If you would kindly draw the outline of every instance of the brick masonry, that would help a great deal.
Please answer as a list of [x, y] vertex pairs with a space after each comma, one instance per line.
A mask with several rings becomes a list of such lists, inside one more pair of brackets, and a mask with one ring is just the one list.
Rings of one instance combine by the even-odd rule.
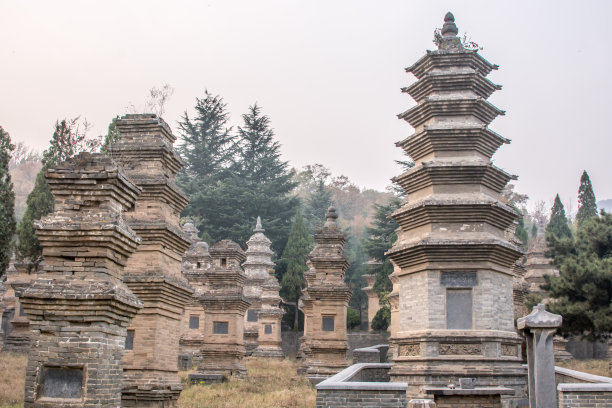
[[391, 391], [369, 390], [317, 390], [316, 408], [341, 408], [345, 407], [366, 408], [405, 408], [407, 403], [405, 391]]

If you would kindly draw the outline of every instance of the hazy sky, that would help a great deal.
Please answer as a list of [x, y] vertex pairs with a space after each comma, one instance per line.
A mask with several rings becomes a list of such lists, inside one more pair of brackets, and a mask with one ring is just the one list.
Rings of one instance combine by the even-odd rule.
[[460, 33], [466, 32], [485, 49], [480, 54], [501, 67], [488, 77], [504, 87], [489, 100], [507, 113], [493, 122], [492, 129], [513, 141], [494, 156], [495, 164], [520, 177], [516, 188], [535, 200], [545, 200], [549, 206], [557, 191], [567, 206], [576, 211], [579, 180], [583, 169], [589, 172], [598, 200], [612, 197], [612, 147], [608, 120], [612, 115], [612, 40], [609, 33], [612, 2], [608, 1], [312, 1], [103, 1], [0, 1], [0, 123], [15, 141], [23, 141], [39, 149], [46, 149], [56, 119], [80, 115], [93, 124], [92, 135], [104, 134], [112, 117], [126, 113], [129, 105], [143, 106], [150, 88], [168, 83], [175, 89], [163, 117], [174, 129], [183, 112], [208, 90], [225, 98], [235, 126], [249, 105], [257, 101], [271, 119], [285, 159], [295, 168], [321, 162], [337, 175], [344, 174], [360, 186], [383, 189], [400, 170], [393, 160], [403, 157], [394, 143], [413, 133], [411, 127], [395, 116], [415, 103], [399, 89], [415, 80], [403, 70], [435, 45], [431, 42], [434, 29], [442, 26], [444, 13], [453, 11]]

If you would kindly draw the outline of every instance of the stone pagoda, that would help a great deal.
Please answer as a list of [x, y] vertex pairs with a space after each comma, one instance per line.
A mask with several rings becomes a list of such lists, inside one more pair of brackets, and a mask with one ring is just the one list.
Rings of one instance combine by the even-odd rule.
[[349, 266], [347, 259], [343, 254], [343, 247], [345, 238], [338, 226], [336, 220], [338, 216], [334, 207], [330, 207], [326, 214], [326, 221], [324, 225], [315, 235], [315, 246], [309, 255], [310, 261], [310, 270], [304, 274], [307, 284], [302, 297], [304, 317], [304, 332], [302, 350], [305, 356], [302, 365], [302, 369], [310, 381], [315, 384], [337, 373], [348, 366], [347, 354], [348, 348], [346, 324], [348, 303], [352, 293], [344, 281], [345, 273]]
[[123, 282], [124, 267], [140, 241], [134, 232], [124, 221], [140, 192], [139, 188], [125, 176], [115, 162], [103, 154], [82, 153], [77, 156], [48, 170], [46, 174], [47, 182], [55, 199], [54, 212], [35, 223], [36, 233], [43, 249], [44, 267], [37, 279], [19, 293], [21, 303], [31, 322], [32, 339], [26, 371], [24, 407], [120, 407], [123, 376], [123, 356], [128, 324], [142, 304]]
[[263, 290], [262, 286], [268, 277], [268, 270], [274, 268], [274, 264], [271, 260], [273, 253], [270, 248], [271, 242], [264, 234], [265, 230], [262, 227], [260, 217], [258, 217], [254, 233], [247, 242], [246, 260], [242, 265], [247, 278], [244, 287], [244, 295], [250, 303], [249, 308], [245, 317], [244, 330], [244, 337], [246, 353], [247, 356], [251, 355], [257, 349], [261, 323], [259, 321], [259, 313], [262, 307], [262, 302], [261, 298]]
[[20, 302], [15, 293], [28, 286], [30, 282], [38, 277], [38, 271], [33, 270], [29, 272], [25, 263], [15, 261], [15, 259], [10, 260], [6, 273], [6, 280], [4, 284], [6, 291], [1, 301], [5, 304], [5, 309], [1, 316], [6, 330], [2, 337], [4, 341], [4, 350], [16, 353], [28, 353], [30, 348], [30, 322], [22, 307]]
[[541, 287], [545, 282], [545, 275], [555, 276], [559, 276], [559, 271], [551, 265], [551, 261], [545, 254], [547, 247], [543, 228], [539, 228], [536, 238], [527, 250], [525, 266], [526, 269], [525, 278], [529, 285], [529, 293], [543, 295], [541, 296], [547, 297], [548, 293]]
[[244, 316], [250, 304], [243, 294], [243, 287], [247, 278], [240, 265], [245, 258], [245, 254], [238, 244], [229, 240], [223, 240], [218, 242], [210, 248], [210, 254], [212, 258], [212, 265], [206, 273], [207, 289], [199, 298], [206, 315], [206, 319], [204, 327], [204, 339], [201, 350], [202, 360], [195, 375], [190, 376], [193, 382], [213, 380], [217, 381], [230, 376], [244, 377], [248, 374], [243, 361], [245, 356], [244, 337]]
[[374, 318], [379, 309], [381, 308], [378, 293], [375, 292], [373, 287], [376, 281], [376, 276], [375, 271], [382, 266], [382, 262], [372, 259], [365, 263], [364, 264], [368, 271], [373, 273], [366, 274], [362, 276], [366, 280], [367, 286], [361, 289], [368, 298], [368, 331], [372, 331], [371, 325]]
[[513, 265], [522, 252], [505, 238], [505, 232], [519, 214], [500, 200], [501, 191], [513, 176], [492, 165], [490, 160], [495, 151], [508, 140], [488, 129], [488, 124], [503, 112], [485, 100], [499, 87], [485, 77], [497, 67], [479, 55], [477, 51], [463, 48], [453, 16], [447, 13], [438, 50], [430, 51], [407, 70], [419, 80], [403, 90], [414, 98], [418, 105], [397, 116], [414, 127], [414, 133], [397, 144], [414, 160], [415, 166], [393, 180], [406, 191], [406, 199], [392, 215], [399, 225], [397, 241], [387, 253], [395, 268], [392, 276], [393, 290], [389, 297], [392, 317], [391, 338], [394, 365], [391, 371], [392, 381], [408, 381], [408, 397], [424, 397], [423, 386], [445, 386], [450, 383], [457, 384], [460, 377], [475, 377], [477, 387], [505, 385], [514, 388], [518, 395], [524, 391], [526, 380], [520, 357], [520, 336], [515, 332], [513, 310]]
[[245, 344], [248, 356], [247, 333], [253, 330], [257, 335], [256, 347], [252, 354], [261, 357], [284, 357], [281, 346], [281, 320], [284, 313], [279, 306], [281, 299], [279, 295], [280, 286], [274, 274], [274, 264], [271, 260], [274, 253], [270, 248], [271, 242], [264, 234], [260, 217], [258, 217], [254, 233], [247, 242], [246, 261], [242, 264], [247, 278], [244, 290], [245, 297], [251, 302], [245, 321]]
[[180, 329], [185, 305], [190, 301], [193, 291], [181, 272], [182, 257], [191, 243], [183, 234], [179, 225], [179, 214], [188, 202], [187, 196], [175, 185], [175, 175], [183, 165], [172, 147], [176, 138], [163, 120], [152, 114], [129, 114], [116, 121], [121, 138], [113, 147], [111, 153], [127, 174], [142, 190], [133, 211], [125, 214], [126, 223], [142, 238], [142, 243], [126, 265], [124, 281], [145, 305], [133, 320], [129, 328], [124, 359], [124, 385], [122, 406], [157, 407], [175, 406], [183, 386], [178, 375], [178, 360]]
[[205, 314], [204, 309], [198, 298], [207, 291], [206, 273], [212, 264], [212, 257], [210, 256], [208, 244], [199, 239], [197, 229], [191, 221], [187, 221], [183, 227], [183, 232], [190, 237], [192, 244], [183, 256], [182, 272], [183, 274], [195, 291], [189, 303], [185, 305], [185, 311], [183, 319], [180, 341], [180, 353], [190, 355], [192, 363], [197, 363], [201, 362], [201, 356], [200, 352], [203, 346], [204, 336], [204, 324]]

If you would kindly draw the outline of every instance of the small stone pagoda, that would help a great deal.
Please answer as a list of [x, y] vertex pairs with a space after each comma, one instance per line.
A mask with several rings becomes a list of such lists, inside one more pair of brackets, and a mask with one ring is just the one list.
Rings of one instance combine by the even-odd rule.
[[397, 241], [387, 253], [395, 268], [392, 276], [393, 290], [389, 297], [392, 317], [391, 336], [393, 355], [392, 381], [408, 382], [408, 397], [417, 398], [424, 396], [423, 386], [446, 386], [450, 383], [457, 384], [460, 377], [475, 377], [477, 387], [511, 386], [519, 397], [524, 393], [526, 380], [520, 354], [521, 337], [515, 332], [513, 308], [513, 265], [522, 252], [505, 238], [505, 232], [519, 214], [501, 202], [501, 192], [512, 176], [492, 165], [491, 158], [495, 151], [508, 140], [488, 129], [487, 125], [503, 112], [485, 100], [499, 87], [485, 77], [497, 67], [479, 55], [477, 51], [463, 48], [452, 13], [447, 13], [438, 50], [430, 51], [407, 70], [419, 80], [403, 90], [414, 98], [418, 105], [397, 116], [414, 127], [414, 133], [397, 144], [414, 160], [415, 166], [393, 180], [406, 191], [406, 199], [392, 215], [399, 225]]
[[274, 264], [271, 260], [273, 253], [270, 248], [271, 242], [264, 234], [265, 230], [262, 228], [260, 216], [258, 217], [254, 233], [247, 242], [246, 260], [242, 265], [247, 278], [244, 287], [244, 295], [250, 303], [249, 308], [245, 317], [244, 330], [244, 335], [246, 354], [248, 356], [252, 354], [258, 346], [258, 339], [260, 331], [259, 313], [262, 307], [262, 302], [261, 298], [263, 290], [262, 286], [268, 277], [268, 270], [274, 268]]
[[187, 221], [183, 227], [183, 232], [190, 237], [192, 244], [183, 257], [182, 272], [185, 277], [195, 291], [189, 303], [185, 305], [185, 311], [183, 319], [180, 342], [180, 353], [190, 355], [192, 363], [201, 363], [201, 356], [200, 352], [203, 346], [204, 337], [205, 315], [204, 309], [198, 298], [207, 291], [208, 287], [206, 281], [206, 273], [212, 264], [212, 257], [210, 256], [208, 244], [199, 239], [197, 229], [191, 221]]
[[123, 366], [122, 358], [126, 342], [127, 326], [142, 304], [122, 281], [124, 267], [139, 243], [139, 239], [124, 220], [141, 191], [121, 170], [107, 155], [82, 153], [68, 161], [49, 169], [46, 174], [47, 182], [55, 199], [54, 212], [35, 222], [36, 233], [43, 249], [44, 265], [42, 274], [18, 294], [23, 308], [30, 319], [32, 340], [27, 367], [24, 406], [29, 407], [117, 407], [121, 405]]
[[[376, 275], [377, 274], [373, 273], [363, 275], [363, 277], [367, 283], [367, 287], [361, 288], [368, 298], [368, 331], [372, 331], [371, 325], [374, 318], [379, 309], [381, 308], [380, 301], [378, 294], [374, 290], [374, 285], [376, 281]], [[379, 261], [377, 261], [372, 259], [364, 264], [369, 271], [373, 272], [383, 264]]]
[[343, 247], [345, 238], [338, 226], [336, 220], [338, 216], [334, 207], [330, 207], [326, 214], [326, 221], [324, 225], [315, 235], [315, 246], [309, 255], [311, 269], [304, 274], [308, 286], [303, 290], [302, 303], [305, 317], [303, 343], [301, 348], [305, 356], [302, 365], [302, 369], [310, 381], [315, 384], [337, 373], [349, 365], [347, 358], [348, 345], [346, 324], [348, 303], [352, 293], [344, 281], [345, 273], [349, 266], [347, 259], [343, 254]]
[[529, 293], [535, 294], [539, 294], [546, 297], [549, 294], [541, 287], [545, 282], [545, 276], [559, 276], [559, 271], [551, 264], [551, 260], [544, 254], [547, 250], [547, 246], [543, 228], [539, 228], [536, 238], [527, 250], [525, 266], [526, 269], [525, 278], [529, 285]]
[[185, 305], [190, 301], [193, 291], [181, 272], [182, 257], [191, 243], [181, 230], [179, 224], [179, 214], [188, 202], [187, 196], [175, 185], [175, 176], [183, 164], [173, 148], [175, 137], [166, 123], [154, 114], [132, 114], [124, 116], [116, 122], [121, 138], [113, 147], [111, 153], [127, 174], [142, 190], [133, 211], [125, 214], [126, 223], [142, 238], [141, 244], [126, 265], [124, 281], [145, 305], [133, 320], [128, 330], [124, 360], [124, 385], [122, 406], [149, 406], [162, 407], [175, 406], [183, 386], [178, 375], [178, 360], [180, 329]]
[[29, 271], [25, 263], [19, 262], [12, 258], [6, 271], [6, 280], [4, 284], [6, 291], [4, 295], [1, 299], [5, 305], [2, 315], [2, 321], [5, 327], [5, 331], [2, 338], [4, 342], [4, 350], [16, 353], [28, 353], [30, 348], [30, 322], [15, 292], [20, 290], [28, 286], [30, 282], [38, 277], [38, 270], [33, 270]]
[[266, 357], [274, 357], [283, 358], [284, 354], [281, 347], [281, 320], [284, 313], [279, 307], [281, 299], [279, 295], [280, 286], [274, 274], [274, 263], [270, 260], [274, 253], [270, 248], [271, 242], [265, 235], [261, 220], [258, 216], [254, 233], [247, 242], [246, 261], [242, 264], [247, 278], [244, 292], [251, 305], [248, 310], [245, 322], [245, 344], [247, 340], [247, 330], [254, 330], [257, 334], [257, 343], [256, 348], [253, 352], [253, 356]]
[[212, 266], [206, 271], [207, 290], [199, 298], [206, 315], [204, 330], [204, 339], [201, 350], [202, 360], [195, 375], [191, 376], [193, 382], [216, 380], [214, 376], [228, 377], [232, 376], [243, 377], [247, 375], [247, 371], [243, 361], [245, 356], [244, 337], [244, 316], [251, 303], [243, 296], [243, 287], [247, 278], [240, 265], [245, 258], [245, 254], [238, 244], [229, 240], [223, 240], [218, 242], [210, 248], [210, 254], [212, 258]]

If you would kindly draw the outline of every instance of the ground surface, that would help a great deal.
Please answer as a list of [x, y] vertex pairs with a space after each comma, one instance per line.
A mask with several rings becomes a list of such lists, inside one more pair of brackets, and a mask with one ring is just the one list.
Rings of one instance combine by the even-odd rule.
[[[246, 365], [250, 376], [243, 380], [233, 379], [226, 383], [206, 386], [200, 385], [195, 386], [187, 384], [187, 379], [189, 372], [180, 372], [181, 377], [186, 386], [179, 399], [179, 407], [184, 408], [200, 407], [221, 408], [257, 408], [261, 407], [280, 408], [311, 408], [315, 406], [316, 392], [305, 378], [296, 374], [297, 362], [290, 360], [277, 361], [259, 358], [246, 358]], [[21, 407], [23, 399], [25, 370], [27, 357], [8, 353], [0, 353], [0, 408], [11, 407]]]
[[612, 371], [610, 368], [609, 362], [606, 360], [573, 360], [569, 362], [557, 362], [556, 365], [570, 369], [584, 372], [596, 375], [612, 377]]

